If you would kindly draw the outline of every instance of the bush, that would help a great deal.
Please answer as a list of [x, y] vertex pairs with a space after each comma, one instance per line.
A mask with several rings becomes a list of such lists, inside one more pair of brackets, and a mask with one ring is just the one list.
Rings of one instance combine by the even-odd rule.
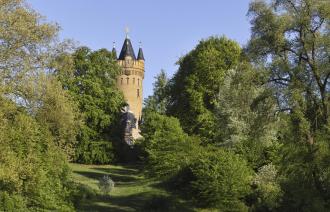
[[111, 176], [105, 175], [103, 177], [99, 179], [99, 185], [98, 183], [99, 188], [104, 195], [109, 194], [113, 189], [115, 185], [114, 181], [109, 177]]
[[143, 207], [143, 211], [150, 211], [154, 212], [159, 211], [159, 212], [164, 211], [164, 212], [171, 211], [186, 211], [185, 208], [181, 208], [181, 207], [173, 198], [166, 196], [153, 196]]
[[97, 192], [95, 190], [90, 187], [86, 185], [75, 183], [74, 183], [72, 187], [74, 188], [71, 191], [70, 197], [72, 201], [74, 204], [75, 208], [79, 208], [80, 204], [86, 202], [86, 200], [90, 200], [96, 197], [97, 196]]
[[254, 193], [253, 194], [256, 202], [254, 206], [254, 209], [258, 211], [272, 211], [277, 208], [279, 207], [281, 198], [282, 196], [282, 191], [280, 186], [278, 182], [277, 181], [277, 176], [278, 174], [275, 166], [271, 164], [267, 164], [269, 165], [262, 166], [258, 171], [255, 176], [253, 180]]
[[3, 99], [0, 99], [0, 187], [1, 193], [0, 202], [1, 204], [0, 209], [6, 211], [12, 211], [11, 209], [27, 211], [36, 211], [40, 209], [65, 211], [72, 210], [72, 206], [68, 199], [70, 187], [69, 182], [69, 170], [65, 156], [59, 147], [55, 145], [53, 138], [47, 128], [40, 125], [32, 117], [21, 111], [13, 104]]
[[247, 211], [247, 207], [244, 203], [244, 199], [250, 192], [250, 185], [252, 178], [252, 172], [250, 168], [248, 168], [247, 163], [240, 157], [230, 152], [221, 149], [219, 150], [209, 150], [205, 151], [197, 157], [197, 160], [192, 164], [191, 168], [194, 179], [191, 183], [192, 193], [197, 204], [203, 207], [215, 207], [225, 211], [232, 210], [243, 211], [241, 210]]
[[189, 164], [190, 164], [196, 154], [192, 154], [193, 151], [198, 151], [199, 148], [198, 139], [190, 137], [185, 133], [183, 131], [178, 120], [178, 119], [159, 114], [155, 112], [146, 113], [142, 128], [142, 135], [144, 136], [144, 140], [140, 145], [145, 153], [145, 160], [147, 164], [149, 172], [154, 176], [160, 177], [165, 180], [177, 175], [178, 172]]
[[0, 211], [28, 211], [28, 208], [26, 207], [26, 203], [25, 199], [22, 196], [18, 195], [10, 195], [6, 192], [0, 192]]

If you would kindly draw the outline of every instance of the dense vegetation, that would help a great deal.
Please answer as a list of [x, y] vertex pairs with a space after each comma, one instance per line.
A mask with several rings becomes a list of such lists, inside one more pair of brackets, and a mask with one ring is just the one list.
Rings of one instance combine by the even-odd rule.
[[63, 44], [56, 43], [57, 26], [40, 21], [40, 16], [35, 12], [24, 5], [22, 1], [0, 1], [0, 8], [0, 64], [1, 68], [0, 77], [0, 202], [0, 211], [17, 211], [58, 210], [64, 211], [73, 210], [73, 206], [70, 200], [69, 171], [67, 160], [73, 157], [76, 131], [75, 129], [79, 122], [76, 113], [75, 104], [67, 93], [63, 90], [61, 85], [51, 73], [52, 58], [61, 51]]
[[144, 139], [141, 143], [147, 170], [154, 176], [168, 183], [169, 189], [195, 201], [197, 207], [216, 208], [222, 211], [326, 211], [330, 209], [329, 194], [329, 110], [330, 44], [329, 40], [330, 4], [324, 1], [285, 1], [262, 2], [257, 0], [250, 4], [249, 15], [251, 19], [252, 31], [251, 39], [245, 49], [241, 49], [237, 43], [225, 37], [211, 37], [202, 41], [190, 52], [178, 61], [179, 69], [172, 79], [167, 79], [162, 72], [156, 79], [154, 94], [147, 98], [144, 110], [144, 121], [142, 129]]
[[114, 125], [118, 125], [120, 116], [120, 110], [124, 105], [124, 101], [123, 96], [120, 91], [116, 88], [116, 77], [119, 73], [119, 68], [111, 52], [103, 49], [93, 52], [86, 47], [81, 47], [72, 54], [61, 55], [56, 61], [61, 64], [56, 70], [56, 75], [62, 84], [64, 89], [68, 90], [74, 100], [78, 105], [79, 111], [82, 117], [83, 121], [80, 127], [79, 134], [77, 137], [77, 144], [75, 147], [75, 161], [80, 163], [97, 164], [103, 164], [111, 162], [115, 159], [114, 150], [111, 140], [115, 139]]
[[[225, 36], [208, 38], [200, 41], [197, 46], [178, 61], [178, 71], [170, 79], [163, 70], [156, 78], [154, 84], [154, 93], [145, 100], [141, 130], [143, 138], [135, 144], [146, 176], [161, 182], [161, 187], [193, 204], [192, 208], [211, 209], [219, 211], [330, 211], [330, 205], [330, 125], [329, 121], [330, 99], [330, 2], [320, 0], [275, 0], [270, 3], [260, 0], [251, 2], [248, 13], [252, 28], [251, 38], [245, 48]], [[72, 182], [68, 161], [92, 164], [105, 164], [121, 160], [120, 155], [114, 148], [121, 136], [118, 130], [121, 109], [124, 104], [123, 96], [115, 86], [119, 68], [111, 52], [104, 49], [93, 51], [86, 47], [75, 48], [70, 42], [58, 42], [58, 25], [47, 23], [38, 13], [26, 6], [23, 0], [0, 1], [0, 211], [72, 211], [87, 190]], [[164, 202], [171, 198], [155, 199], [151, 206], [164, 211], [176, 208]]]

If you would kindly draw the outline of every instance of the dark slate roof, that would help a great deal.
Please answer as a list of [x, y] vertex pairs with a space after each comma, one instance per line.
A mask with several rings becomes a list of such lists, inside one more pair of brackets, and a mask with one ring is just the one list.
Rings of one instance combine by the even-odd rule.
[[117, 59], [117, 53], [115, 47], [113, 47], [112, 52], [114, 58]]
[[127, 56], [131, 56], [132, 58], [132, 59], [136, 60], [135, 54], [130, 40], [131, 39], [127, 38], [125, 40], [122, 48], [118, 59], [121, 60], [125, 60], [126, 55]]
[[140, 60], [145, 60], [144, 57], [143, 52], [141, 47], [140, 46], [137, 59]]

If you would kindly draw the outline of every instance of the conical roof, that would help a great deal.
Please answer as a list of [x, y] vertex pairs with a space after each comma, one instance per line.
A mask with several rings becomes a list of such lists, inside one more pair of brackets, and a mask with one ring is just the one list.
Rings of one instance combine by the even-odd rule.
[[127, 56], [129, 56], [133, 59], [136, 60], [135, 54], [130, 40], [127, 36], [127, 38], [125, 40], [120, 53], [118, 60], [125, 60], [126, 55]]
[[117, 53], [115, 47], [112, 48], [112, 53], [114, 58], [117, 59]]
[[140, 46], [137, 59], [140, 60], [145, 60], [144, 57], [143, 52], [141, 47]]

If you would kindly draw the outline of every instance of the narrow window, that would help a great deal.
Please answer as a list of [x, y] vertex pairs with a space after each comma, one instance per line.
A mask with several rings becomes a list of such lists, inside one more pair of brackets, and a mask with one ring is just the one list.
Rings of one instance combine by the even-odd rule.
[[121, 78], [121, 84], [123, 84], [123, 78]]
[[140, 81], [138, 77], [138, 85], [140, 85]]
[[127, 76], [127, 84], [129, 84], [129, 78]]
[[137, 97], [140, 97], [140, 93], [138, 88], [137, 91]]
[[135, 84], [135, 78], [133, 78], [133, 84]]

